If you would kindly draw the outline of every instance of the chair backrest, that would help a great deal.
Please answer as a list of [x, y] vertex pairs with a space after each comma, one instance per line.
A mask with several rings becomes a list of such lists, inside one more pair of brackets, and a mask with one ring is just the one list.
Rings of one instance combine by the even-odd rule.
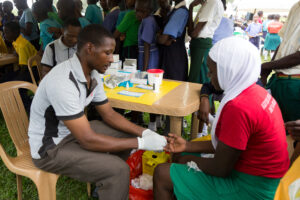
[[29, 123], [28, 118], [18, 89], [24, 88], [22, 89], [27, 89], [35, 93], [37, 86], [32, 84], [28, 82], [18, 81], [12, 81], [0, 84], [0, 107], [7, 126], [8, 131], [17, 150], [17, 154], [20, 155], [24, 153], [29, 151], [28, 134], [27, 132]]
[[[37, 67], [37, 69], [40, 80], [42, 76], [41, 75], [42, 70], [41, 63], [41, 59], [42, 59], [40, 55], [38, 54], [36, 54], [36, 55], [29, 58], [28, 61], [28, 69], [30, 73], [33, 84], [37, 85], [37, 83], [34, 76], [32, 69], [33, 67]], [[35, 64], [37, 65], [34, 65]]]

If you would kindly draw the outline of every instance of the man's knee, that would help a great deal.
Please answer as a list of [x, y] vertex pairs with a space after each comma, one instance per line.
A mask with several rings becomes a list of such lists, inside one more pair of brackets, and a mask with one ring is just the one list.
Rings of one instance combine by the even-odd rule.
[[127, 182], [129, 183], [130, 170], [129, 167], [126, 162], [122, 161], [121, 161], [114, 165], [111, 165], [110, 170], [109, 174], [110, 172], [110, 174], [113, 178], [123, 182], [123, 183]]

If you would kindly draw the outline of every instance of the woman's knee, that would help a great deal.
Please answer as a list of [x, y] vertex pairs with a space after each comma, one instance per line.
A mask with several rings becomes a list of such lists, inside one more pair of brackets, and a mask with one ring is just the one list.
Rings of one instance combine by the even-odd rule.
[[169, 163], [165, 163], [163, 164], [159, 164], [155, 169], [154, 174], [154, 178], [153, 176], [154, 180], [153, 179], [154, 183], [155, 184], [161, 184], [166, 182], [170, 182], [171, 181], [170, 176], [170, 165]]

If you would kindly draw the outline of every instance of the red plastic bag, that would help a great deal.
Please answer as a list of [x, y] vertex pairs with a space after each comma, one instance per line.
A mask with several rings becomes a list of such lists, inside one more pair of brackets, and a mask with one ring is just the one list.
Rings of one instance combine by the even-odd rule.
[[[144, 152], [143, 150], [139, 150], [134, 153], [128, 158], [127, 163], [129, 165], [130, 169], [130, 183], [132, 179], [139, 177], [142, 173], [142, 156]], [[153, 200], [153, 191], [151, 190], [144, 190], [136, 188], [130, 185], [129, 194], [129, 200]]]

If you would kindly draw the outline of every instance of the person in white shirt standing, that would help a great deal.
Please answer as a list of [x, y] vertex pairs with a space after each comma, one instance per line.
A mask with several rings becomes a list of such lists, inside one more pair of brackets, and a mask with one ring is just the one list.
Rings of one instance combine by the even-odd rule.
[[[190, 5], [189, 10], [188, 33], [192, 39], [190, 45], [191, 60], [191, 64], [189, 76], [188, 81], [198, 83], [205, 83], [209, 82], [209, 78], [207, 76], [208, 68], [206, 63], [206, 59], [209, 51], [212, 46], [212, 39], [215, 31], [218, 27], [220, 23], [223, 16], [224, 10], [223, 4], [224, 5], [226, 4], [226, 0], [194, 0]], [[195, 6], [200, 4], [202, 5], [196, 16], [195, 20], [193, 20], [193, 10]]]
[[63, 26], [62, 31], [63, 35], [61, 37], [47, 45], [41, 61], [42, 69], [42, 77], [43, 77], [54, 67], [64, 61], [72, 57], [74, 57], [73, 56], [77, 49], [77, 38], [79, 33], [81, 29], [81, 26], [79, 20], [75, 18], [66, 21]]

